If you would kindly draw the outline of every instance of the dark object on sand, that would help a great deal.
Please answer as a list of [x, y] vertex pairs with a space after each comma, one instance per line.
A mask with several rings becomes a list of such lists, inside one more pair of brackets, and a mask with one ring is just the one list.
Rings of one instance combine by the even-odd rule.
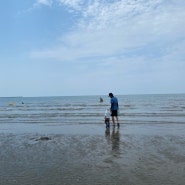
[[38, 139], [35, 140], [37, 141], [41, 140], [42, 141], [47, 141], [52, 139], [46, 136], [43, 136]]

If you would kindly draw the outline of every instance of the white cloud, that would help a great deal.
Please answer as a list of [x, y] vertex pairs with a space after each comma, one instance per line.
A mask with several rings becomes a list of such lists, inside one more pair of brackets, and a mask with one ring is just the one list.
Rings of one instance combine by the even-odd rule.
[[83, 1], [81, 0], [58, 0], [58, 2], [64, 5], [74, 9], [79, 10], [81, 5]]
[[53, 2], [53, 0], [37, 0], [35, 4], [33, 5], [37, 6], [38, 5], [42, 5], [51, 6]]
[[33, 7], [30, 7], [26, 9], [19, 11], [18, 10], [18, 15], [23, 15], [28, 13], [32, 13], [35, 9], [41, 6], [47, 6], [51, 7], [53, 4], [54, 0], [36, 0], [32, 6]]
[[[106, 1], [92, 1], [87, 3], [85, 8], [81, 5], [79, 1], [59, 1], [65, 3], [74, 7], [78, 7], [78, 12], [81, 8], [82, 17], [77, 21], [76, 30], [61, 36], [58, 46], [51, 48], [45, 48], [33, 52], [32, 57], [43, 59], [50, 59], [65, 62], [71, 61], [76, 62], [82, 62], [83, 60], [89, 64], [93, 62], [95, 71], [89, 72], [84, 71], [82, 75], [78, 75], [78, 79], [83, 79], [85, 75], [87, 79], [93, 79], [101, 84], [104, 82], [98, 78], [105, 79], [112, 77], [115, 82], [115, 86], [120, 88], [119, 90], [123, 92], [125, 87], [132, 90], [137, 89], [138, 93], [140, 87], [150, 87], [153, 79], [153, 89], [151, 89], [154, 93], [158, 83], [163, 87], [170, 78], [173, 85], [183, 76], [183, 71], [178, 69], [184, 69], [185, 65], [183, 60], [185, 56], [184, 52], [182, 48], [185, 48], [185, 33], [185, 22], [184, 1], [177, 1], [152, 0], [145, 2], [144, 0], [132, 1], [127, 0], [125, 1], [114, 1], [114, 3], [106, 3]], [[178, 76], [175, 78], [171, 78], [169, 70], [172, 74]], [[119, 87], [119, 83], [123, 83], [124, 88]], [[84, 79], [81, 83], [88, 84]], [[122, 81], [117, 80], [117, 75]], [[108, 89], [110, 84], [106, 84]], [[71, 81], [75, 78], [71, 77]]]
[[[181, 26], [185, 23], [183, 18], [185, 15], [183, 7], [176, 8], [171, 5], [166, 5], [160, 4], [162, 0], [156, 1], [148, 1], [148, 3], [144, 4], [139, 1], [129, 4], [129, 1], [118, 1], [112, 4], [102, 4], [98, 1], [95, 1], [94, 4], [90, 4], [83, 13], [85, 18], [79, 20], [77, 29], [70, 33], [61, 37], [61, 46], [40, 51], [35, 52], [35, 55], [42, 57], [44, 56], [57, 58], [60, 60], [70, 60], [89, 57], [111, 55], [115, 55], [126, 52], [127, 49], [142, 47], [148, 44], [154, 44], [158, 42], [171, 42], [179, 38], [184, 37], [185, 27]], [[64, 3], [76, 3], [79, 1], [60, 1]], [[66, 55], [64, 58], [64, 52]], [[158, 8], [153, 8], [158, 6]]]

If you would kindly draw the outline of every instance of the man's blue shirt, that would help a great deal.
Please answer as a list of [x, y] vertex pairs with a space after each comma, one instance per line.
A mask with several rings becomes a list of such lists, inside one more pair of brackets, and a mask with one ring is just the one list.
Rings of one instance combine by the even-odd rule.
[[111, 110], [118, 110], [118, 101], [116, 97], [112, 97], [110, 101], [111, 105]]

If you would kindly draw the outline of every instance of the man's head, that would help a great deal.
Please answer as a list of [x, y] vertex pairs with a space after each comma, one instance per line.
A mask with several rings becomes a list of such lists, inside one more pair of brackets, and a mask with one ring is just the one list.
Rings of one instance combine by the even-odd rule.
[[113, 94], [111, 93], [109, 93], [109, 97], [112, 98], [113, 96]]

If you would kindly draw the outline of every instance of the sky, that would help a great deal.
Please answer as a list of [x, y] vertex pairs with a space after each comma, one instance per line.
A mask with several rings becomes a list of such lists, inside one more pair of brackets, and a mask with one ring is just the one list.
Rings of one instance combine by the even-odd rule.
[[117, 95], [122, 94], [155, 94], [178, 93], [185, 93], [185, 0], [25, 0], [0, 0], [0, 97], [17, 96], [61, 96], [96, 95], [106, 95], [110, 92]]

